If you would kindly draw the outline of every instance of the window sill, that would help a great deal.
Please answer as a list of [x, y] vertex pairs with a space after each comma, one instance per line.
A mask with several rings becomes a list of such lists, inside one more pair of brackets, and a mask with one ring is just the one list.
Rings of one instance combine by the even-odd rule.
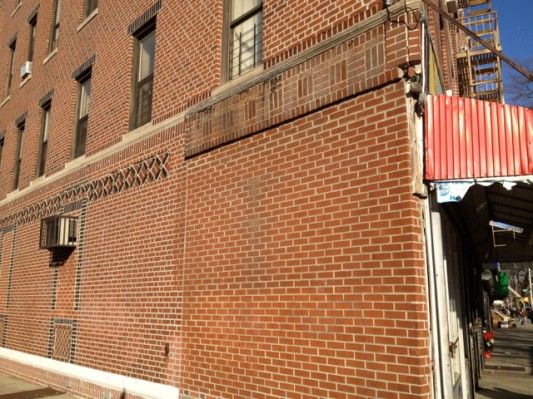
[[212, 91], [211, 95], [214, 96], [229, 90], [242, 84], [242, 83], [254, 78], [255, 77], [260, 75], [264, 70], [263, 66], [262, 64], [233, 79], [223, 83]]
[[39, 183], [45, 180], [46, 176], [45, 174], [44, 174], [40, 176], [35, 178], [34, 180], [30, 181], [29, 186], [31, 186]]
[[135, 128], [131, 130], [127, 133], [122, 136], [122, 141], [128, 141], [133, 140], [144, 135], [145, 133], [153, 129], [153, 123], [154, 122], [150, 121], [145, 124]]
[[20, 3], [19, 3], [11, 14], [10, 17], [12, 18], [17, 12], [21, 7], [22, 6], [22, 2]]
[[90, 13], [79, 25], [77, 28], [77, 32], [81, 31], [98, 13], [98, 8], [97, 8]]
[[2, 108], [10, 99], [10, 95], [8, 95], [8, 96], [4, 98], [4, 99], [0, 104], [0, 108]]
[[24, 78], [24, 80], [20, 83], [19, 88], [21, 88], [30, 80], [32, 76], [30, 72], [30, 74]]
[[18, 188], [11, 191], [12, 192], [7, 193], [6, 198], [6, 200], [14, 198], [19, 196], [20, 189]]
[[43, 64], [45, 64], [52, 58], [53, 58], [54, 55], [57, 54], [58, 50], [57, 46], [55, 49], [51, 51], [47, 57], [43, 60]]
[[86, 155], [84, 154], [75, 158], [70, 161], [65, 163], [64, 168], [65, 170], [74, 168], [79, 165], [83, 163], [85, 161]]

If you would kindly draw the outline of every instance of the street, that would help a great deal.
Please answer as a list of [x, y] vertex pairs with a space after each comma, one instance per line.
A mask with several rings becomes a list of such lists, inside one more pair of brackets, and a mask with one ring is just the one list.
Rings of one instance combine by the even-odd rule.
[[524, 399], [533, 398], [533, 326], [529, 321], [523, 328], [499, 329], [495, 329], [495, 345], [492, 359], [487, 360], [485, 364], [485, 370], [480, 383], [481, 390], [476, 393], [476, 399]]

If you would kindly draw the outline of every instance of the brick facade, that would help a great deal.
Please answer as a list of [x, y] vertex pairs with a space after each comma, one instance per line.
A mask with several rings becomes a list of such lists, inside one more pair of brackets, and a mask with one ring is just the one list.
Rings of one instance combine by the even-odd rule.
[[[11, 96], [0, 105], [0, 132], [6, 132], [0, 170], [0, 340], [5, 348], [179, 388], [181, 397], [213, 399], [276, 398], [425, 398], [430, 396], [431, 378], [421, 202], [412, 193], [413, 181], [419, 174], [413, 148], [417, 144], [400, 66], [421, 60], [420, 28], [408, 30], [399, 18], [416, 25], [416, 14], [404, 15], [401, 3], [386, 12], [381, 1], [264, 1], [263, 70], [233, 82], [222, 82], [223, 1], [98, 1], [98, 10], [83, 22], [83, 2], [63, 1], [57, 53], [48, 54], [53, 1], [40, 2], [32, 76], [22, 83], [17, 72], [27, 53], [29, 27], [27, 19], [39, 2], [27, 0], [15, 11], [16, 1], [0, 2], [0, 74], [6, 76], [8, 42], [16, 34], [15, 70]], [[152, 123], [129, 133], [134, 40], [128, 29], [148, 12], [157, 16]], [[56, 213], [78, 216], [78, 245], [63, 265], [50, 267], [50, 251], [39, 248], [40, 220]], [[88, 398], [121, 396], [121, 392], [0, 358], [0, 371], [65, 389]], [[86, 156], [71, 160], [77, 93], [76, 74], [87, 67], [92, 64], [92, 88]], [[52, 104], [45, 178], [35, 179], [42, 122], [42, 104], [50, 99]], [[17, 129], [15, 120], [26, 111], [26, 123], [19, 191], [12, 192]]]

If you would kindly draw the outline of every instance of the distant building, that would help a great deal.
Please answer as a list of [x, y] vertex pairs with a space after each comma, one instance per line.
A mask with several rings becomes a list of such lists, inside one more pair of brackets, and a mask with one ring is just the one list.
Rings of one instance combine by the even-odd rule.
[[[474, 258], [483, 247], [456, 238], [453, 227], [442, 230], [435, 218], [458, 215], [451, 204], [446, 214], [425, 183], [431, 181], [443, 188], [444, 175], [427, 173], [427, 114], [425, 94], [451, 93], [481, 99], [501, 100], [501, 80], [496, 73], [491, 89], [476, 83], [481, 73], [466, 37], [450, 22], [420, 0], [320, 0], [70, 1], [4, 0], [0, 6], [0, 372], [53, 386], [89, 398], [201, 398], [205, 399], [428, 398], [454, 392], [470, 398], [481, 368], [479, 347], [468, 340], [468, 324], [478, 338], [483, 316], [473, 297], [482, 294], [475, 276], [477, 259], [462, 270], [459, 262], [444, 261], [443, 241], [454, 254]], [[480, 1], [446, 0], [447, 14], [460, 21]], [[468, 277], [433, 272], [452, 263], [457, 274], [464, 270]], [[470, 298], [463, 284], [468, 279], [476, 289]]]

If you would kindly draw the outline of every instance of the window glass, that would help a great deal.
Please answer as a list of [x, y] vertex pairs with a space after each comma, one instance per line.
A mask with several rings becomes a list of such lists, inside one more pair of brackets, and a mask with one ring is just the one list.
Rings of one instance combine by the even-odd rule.
[[1, 167], [2, 155], [4, 144], [4, 138], [0, 138], [0, 165]]
[[28, 61], [33, 61], [34, 48], [35, 42], [36, 28], [37, 20], [37, 16], [35, 16], [30, 22], [30, 34], [28, 52]]
[[60, 18], [61, 8], [61, 0], [56, 0], [55, 7], [54, 22], [53, 24], [49, 50], [50, 52], [54, 50], [57, 46], [57, 42], [59, 33]]
[[50, 106], [46, 109], [45, 110], [44, 117], [43, 130], [44, 128], [43, 135], [43, 141], [47, 141], [48, 139], [49, 124], [50, 116]]
[[38, 166], [37, 175], [38, 177], [44, 175], [47, 155], [48, 137], [50, 117], [51, 104], [49, 103], [44, 109], [42, 133], [42, 138], [40, 151], [39, 156], [40, 157]]
[[155, 33], [156, 32], [152, 31], [139, 41], [139, 73], [138, 80], [141, 81], [145, 78], [152, 74], [154, 69], [155, 47]]
[[22, 155], [24, 142], [24, 138], [25, 122], [18, 126], [18, 134], [17, 153], [17, 157], [15, 161], [15, 171], [13, 185], [13, 190], [16, 190], [19, 186], [20, 170], [21, 172]]
[[97, 7], [97, 0], [86, 0], [85, 3], [85, 16], [89, 16]]
[[230, 56], [232, 68], [230, 76], [235, 77], [241, 74], [247, 70], [253, 68], [261, 61], [262, 49], [261, 31], [262, 17], [262, 13], [257, 13], [233, 28], [232, 37], [232, 47]]
[[14, 61], [14, 56], [16, 48], [16, 40], [12, 42], [13, 43], [9, 46], [10, 50], [10, 57], [8, 73], [7, 80], [6, 90], [5, 95], [8, 96], [11, 92], [11, 88], [13, 75]]
[[56, 6], [55, 19], [55, 24], [58, 25], [59, 25], [60, 20], [61, 6], [61, 0], [57, 0]]
[[232, 0], [232, 21], [236, 20], [236, 19], [250, 11], [261, 4], [262, 0]]
[[80, 119], [89, 114], [90, 103], [91, 87], [91, 82], [90, 78], [81, 83], [80, 91], [79, 119]]

